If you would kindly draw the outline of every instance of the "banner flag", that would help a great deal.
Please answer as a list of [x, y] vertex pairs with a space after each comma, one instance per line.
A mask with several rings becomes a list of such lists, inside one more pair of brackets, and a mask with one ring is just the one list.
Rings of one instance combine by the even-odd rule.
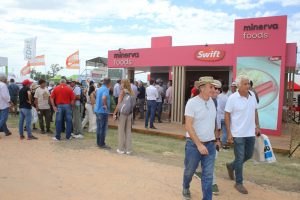
[[30, 60], [29, 63], [30, 66], [45, 66], [45, 55], [41, 55], [37, 56], [33, 59]]
[[31, 38], [25, 39], [24, 44], [24, 51], [23, 49], [24, 55], [24, 60], [28, 60], [27, 61], [32, 59], [35, 58], [36, 54], [36, 43], [37, 37], [33, 37], [35, 38]]
[[76, 51], [76, 52], [67, 57], [66, 62], [66, 69], [80, 69], [79, 53], [79, 51]]
[[26, 66], [23, 67], [20, 72], [21, 75], [24, 76], [28, 74], [30, 74], [31, 70], [31, 68], [29, 64], [30, 64], [29, 61], [28, 61]]

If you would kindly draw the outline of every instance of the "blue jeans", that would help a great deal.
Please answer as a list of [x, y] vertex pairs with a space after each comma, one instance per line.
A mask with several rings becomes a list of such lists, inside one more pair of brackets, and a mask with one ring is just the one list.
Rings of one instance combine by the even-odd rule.
[[207, 144], [205, 144], [206, 148], [208, 149], [209, 155], [204, 156], [200, 154], [199, 150], [195, 144], [191, 139], [187, 139], [186, 143], [185, 152], [185, 159], [184, 164], [185, 166], [183, 180], [183, 188], [186, 189], [190, 188], [190, 183], [195, 172], [198, 166], [199, 162], [201, 162], [202, 174], [201, 180], [202, 186], [202, 188], [203, 200], [211, 200], [212, 198], [212, 189], [213, 177], [214, 167], [216, 152], [216, 148], [214, 142], [210, 142]]
[[26, 124], [27, 136], [30, 137], [32, 136], [31, 127], [32, 115], [32, 111], [31, 109], [21, 108], [20, 109], [20, 115], [19, 128], [19, 132], [20, 136], [23, 136], [24, 130], [24, 120], [26, 120]]
[[227, 144], [227, 132], [225, 122], [224, 120], [221, 120], [221, 124], [222, 136], [221, 141], [223, 145]]
[[162, 108], [163, 104], [162, 102], [156, 102], [156, 106], [157, 114], [158, 121], [161, 121]]
[[150, 116], [150, 127], [153, 127], [154, 120], [155, 116], [156, 106], [156, 101], [154, 100], [147, 100], [147, 108], [146, 115], [145, 126], [148, 127], [149, 118]]
[[105, 143], [105, 139], [108, 127], [108, 114], [106, 113], [96, 113], [96, 118], [97, 128], [96, 132], [97, 136], [97, 145], [100, 147], [102, 147], [106, 145]]
[[9, 131], [6, 124], [8, 117], [9, 112], [9, 108], [4, 108], [6, 109], [0, 110], [0, 130], [4, 132], [4, 133], [8, 133]]
[[255, 142], [255, 137], [234, 137], [234, 149], [235, 159], [230, 165], [230, 166], [235, 172], [236, 180], [236, 184], [243, 184], [243, 165], [247, 160], [251, 159], [253, 154]]
[[71, 105], [67, 104], [59, 104], [61, 105], [57, 105], [58, 112], [56, 114], [56, 139], [61, 140], [62, 124], [65, 123], [64, 120], [66, 121], [66, 138], [70, 140], [72, 128], [72, 109]]

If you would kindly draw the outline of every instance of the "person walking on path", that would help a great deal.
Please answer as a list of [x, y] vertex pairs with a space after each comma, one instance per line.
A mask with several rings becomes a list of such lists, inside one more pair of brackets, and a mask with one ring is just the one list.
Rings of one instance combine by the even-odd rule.
[[171, 121], [172, 105], [173, 101], [173, 93], [172, 80], [169, 81], [169, 86], [166, 92], [166, 102], [168, 106], [168, 111], [169, 111], [168, 115], [168, 119], [170, 123]]
[[20, 139], [22, 140], [25, 138], [23, 132], [24, 134], [24, 120], [26, 120], [26, 128], [27, 132], [28, 140], [38, 139], [38, 138], [32, 135], [31, 125], [32, 117], [32, 94], [30, 90], [30, 86], [33, 82], [27, 79], [22, 82], [23, 88], [19, 91], [19, 95], [20, 105], [19, 103], [20, 112], [19, 129]]
[[222, 89], [222, 93], [218, 95], [217, 102], [217, 107], [218, 105], [217, 112], [217, 129], [220, 131], [222, 131], [222, 138], [221, 136], [222, 148], [224, 149], [228, 149], [230, 148], [228, 144], [227, 143], [227, 134], [225, 122], [225, 109], [226, 103], [228, 99], [228, 93], [229, 89], [228, 85], [223, 85]]
[[85, 106], [86, 108], [86, 115], [83, 121], [82, 122], [82, 127], [85, 127], [88, 122], [89, 125], [88, 132], [96, 132], [96, 117], [94, 112], [95, 100], [96, 96], [94, 82], [92, 81], [90, 81], [90, 85], [86, 95], [87, 102]]
[[228, 99], [225, 108], [225, 121], [228, 137], [228, 141], [231, 145], [234, 141], [234, 154], [235, 158], [233, 162], [229, 163], [225, 163], [227, 168], [229, 177], [232, 180], [234, 180], [234, 171], [235, 173], [235, 187], [240, 193], [244, 194], [248, 194], [247, 190], [243, 184], [243, 166], [246, 161], [252, 158], [253, 152], [254, 151], [255, 137], [260, 135], [260, 129], [257, 108], [257, 101], [255, 95], [252, 91], [249, 91], [250, 81], [247, 76], [239, 76], [236, 81], [238, 91], [232, 94]]
[[[36, 89], [34, 99], [35, 97], [35, 103], [36, 109], [38, 113], [39, 123], [41, 129], [41, 133], [43, 134], [48, 133], [52, 133], [52, 131], [50, 129], [51, 116], [50, 103], [50, 94], [47, 88], [46, 87], [46, 82], [44, 79], [40, 79], [38, 83], [40, 87]], [[45, 118], [46, 130], [45, 132], [44, 120]]]
[[[120, 154], [131, 154], [132, 150], [132, 136], [131, 132], [132, 126], [133, 110], [135, 99], [135, 95], [131, 88], [130, 83], [128, 79], [123, 79], [121, 82], [121, 90], [117, 105], [113, 115], [115, 120], [118, 118], [119, 119], [118, 128], [118, 147], [117, 152]], [[127, 113], [121, 111], [125, 109], [131, 111]]]
[[94, 111], [95, 111], [96, 115], [97, 131], [96, 129], [97, 137], [97, 144], [99, 148], [104, 149], [110, 149], [110, 147], [106, 145], [105, 140], [107, 132], [108, 126], [108, 115], [110, 112], [110, 99], [109, 90], [111, 86], [111, 81], [109, 78], [105, 78], [102, 85], [98, 90], [97, 88], [96, 97], [96, 103]]
[[74, 106], [75, 96], [71, 88], [66, 84], [66, 80], [61, 78], [60, 85], [56, 86], [52, 92], [50, 97], [51, 103], [53, 108], [56, 113], [56, 134], [53, 140], [57, 140], [55, 141], [61, 140], [62, 124], [65, 123], [63, 119], [67, 120], [66, 121], [66, 139], [71, 139], [72, 123], [72, 106]]
[[158, 92], [156, 88], [154, 86], [155, 81], [152, 79], [150, 80], [150, 84], [146, 89], [147, 107], [145, 123], [145, 128], [148, 128], [149, 118], [150, 120], [150, 128], [152, 129], [156, 129], [156, 127], [154, 127], [154, 122], [156, 107], [156, 101], [158, 97]]
[[9, 111], [9, 107], [13, 105], [11, 101], [9, 91], [7, 85], [7, 78], [5, 74], [0, 74], [0, 130], [4, 132], [6, 136], [8, 136], [12, 134], [8, 129], [6, 124], [8, 117]]
[[114, 85], [113, 94], [114, 99], [116, 106], [118, 103], [118, 99], [120, 94], [121, 86], [120, 87], [121, 80], [117, 80], [116, 84]]
[[146, 94], [145, 88], [142, 81], [138, 81], [138, 93], [137, 100], [138, 100], [137, 102], [139, 110], [140, 116], [139, 120], [140, 119], [144, 119], [144, 113], [145, 97], [145, 92]]
[[187, 102], [185, 110], [185, 118], [187, 134], [185, 153], [183, 184], [183, 190], [182, 192], [184, 199], [191, 199], [190, 187], [190, 183], [195, 172], [201, 161], [202, 175], [201, 179], [202, 187], [203, 200], [212, 200], [212, 189], [214, 165], [216, 152], [216, 146], [220, 146], [219, 135], [216, 140], [215, 132], [216, 114], [216, 107], [211, 97], [213, 96], [214, 88], [212, 84], [214, 81], [213, 77], [200, 77], [199, 82], [199, 95], [192, 98]]
[[11, 101], [13, 105], [12, 107], [11, 105], [11, 112], [15, 114], [16, 117], [18, 113], [18, 97], [20, 88], [19, 87], [16, 83], [15, 85], [15, 81], [14, 79], [10, 79], [10, 84], [8, 86], [9, 93]]
[[155, 86], [158, 92], [158, 97], [156, 101], [156, 109], [157, 113], [158, 123], [162, 123], [161, 117], [162, 113], [163, 101], [163, 97], [164, 99], [165, 95], [163, 87], [162, 88], [163, 83], [161, 79], [157, 79], [156, 81], [156, 85]]

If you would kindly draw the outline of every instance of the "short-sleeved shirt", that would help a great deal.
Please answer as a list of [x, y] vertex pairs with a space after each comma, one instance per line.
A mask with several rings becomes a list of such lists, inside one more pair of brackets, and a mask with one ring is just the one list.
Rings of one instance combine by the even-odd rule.
[[158, 92], [156, 88], [152, 85], [150, 85], [150, 86], [146, 88], [146, 92], [147, 100], [154, 100], [156, 101], [158, 97]]
[[[81, 88], [79, 86], [75, 86], [73, 89], [74, 95], [76, 96], [80, 96], [81, 94]], [[80, 100], [75, 100], [75, 105], [80, 106]]]
[[[97, 90], [96, 95], [96, 104], [94, 109], [95, 113], [103, 113], [108, 114], [110, 111], [110, 102], [109, 89], [104, 85], [103, 85]], [[103, 107], [102, 97], [105, 96], [106, 96], [107, 105], [107, 109], [106, 111]]]
[[9, 94], [10, 96], [12, 101], [17, 101], [19, 93], [19, 89], [20, 90], [18, 86], [14, 83], [12, 83], [8, 85]]
[[36, 89], [35, 93], [34, 98], [37, 98], [38, 104], [38, 108], [41, 109], [50, 109], [49, 100], [50, 94], [47, 88], [42, 89], [42, 87], [41, 89], [40, 87]]
[[197, 88], [193, 87], [191, 91], [191, 97], [193, 93], [193, 97], [197, 96], [198, 94], [199, 96], [199, 90]]
[[162, 96], [164, 95], [164, 91], [163, 87], [162, 87], [159, 85], [154, 86], [156, 87], [158, 93], [158, 97], [156, 101], [158, 102], [162, 102]]
[[230, 126], [233, 137], [250, 137], [255, 136], [255, 126], [256, 128], [255, 119], [255, 112], [257, 108], [257, 103], [256, 98], [254, 93], [250, 91], [249, 92], [248, 98], [241, 96], [239, 92], [238, 91], [229, 96], [229, 97], [226, 103], [225, 109], [225, 113], [226, 112], [230, 113], [231, 119], [230, 118], [231, 123]]
[[55, 100], [56, 105], [65, 104], [71, 104], [72, 100], [75, 100], [75, 96], [71, 88], [65, 84], [60, 84], [60, 85], [54, 88], [51, 94], [51, 98]]
[[[215, 140], [215, 128], [216, 112], [216, 108], [214, 103], [212, 99], [210, 97], [208, 101], [203, 100], [199, 95], [198, 95], [194, 97], [188, 100], [188, 101], [185, 108], [185, 116], [188, 116], [193, 118], [193, 127], [196, 133], [196, 134], [201, 142], [206, 142], [210, 141]], [[188, 133], [187, 133], [186, 137], [190, 137]]]
[[30, 91], [30, 88], [26, 86], [25, 86], [20, 90], [19, 95], [19, 102], [20, 100], [19, 108], [31, 109], [32, 108], [30, 102], [29, 104], [28, 100], [29, 102], [28, 91]]

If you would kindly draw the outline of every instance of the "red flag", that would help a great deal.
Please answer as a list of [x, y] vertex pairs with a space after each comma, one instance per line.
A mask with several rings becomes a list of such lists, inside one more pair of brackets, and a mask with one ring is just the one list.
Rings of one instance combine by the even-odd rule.
[[36, 56], [35, 58], [30, 60], [29, 63], [30, 61], [29, 65], [32, 66], [44, 66], [45, 64], [45, 56], [43, 55], [39, 55], [41, 56]]
[[80, 69], [79, 53], [79, 51], [76, 51], [76, 52], [67, 57], [66, 62], [66, 69]]
[[20, 72], [21, 75], [24, 76], [28, 74], [30, 74], [31, 71], [30, 62], [28, 61], [26, 66], [23, 67]]

